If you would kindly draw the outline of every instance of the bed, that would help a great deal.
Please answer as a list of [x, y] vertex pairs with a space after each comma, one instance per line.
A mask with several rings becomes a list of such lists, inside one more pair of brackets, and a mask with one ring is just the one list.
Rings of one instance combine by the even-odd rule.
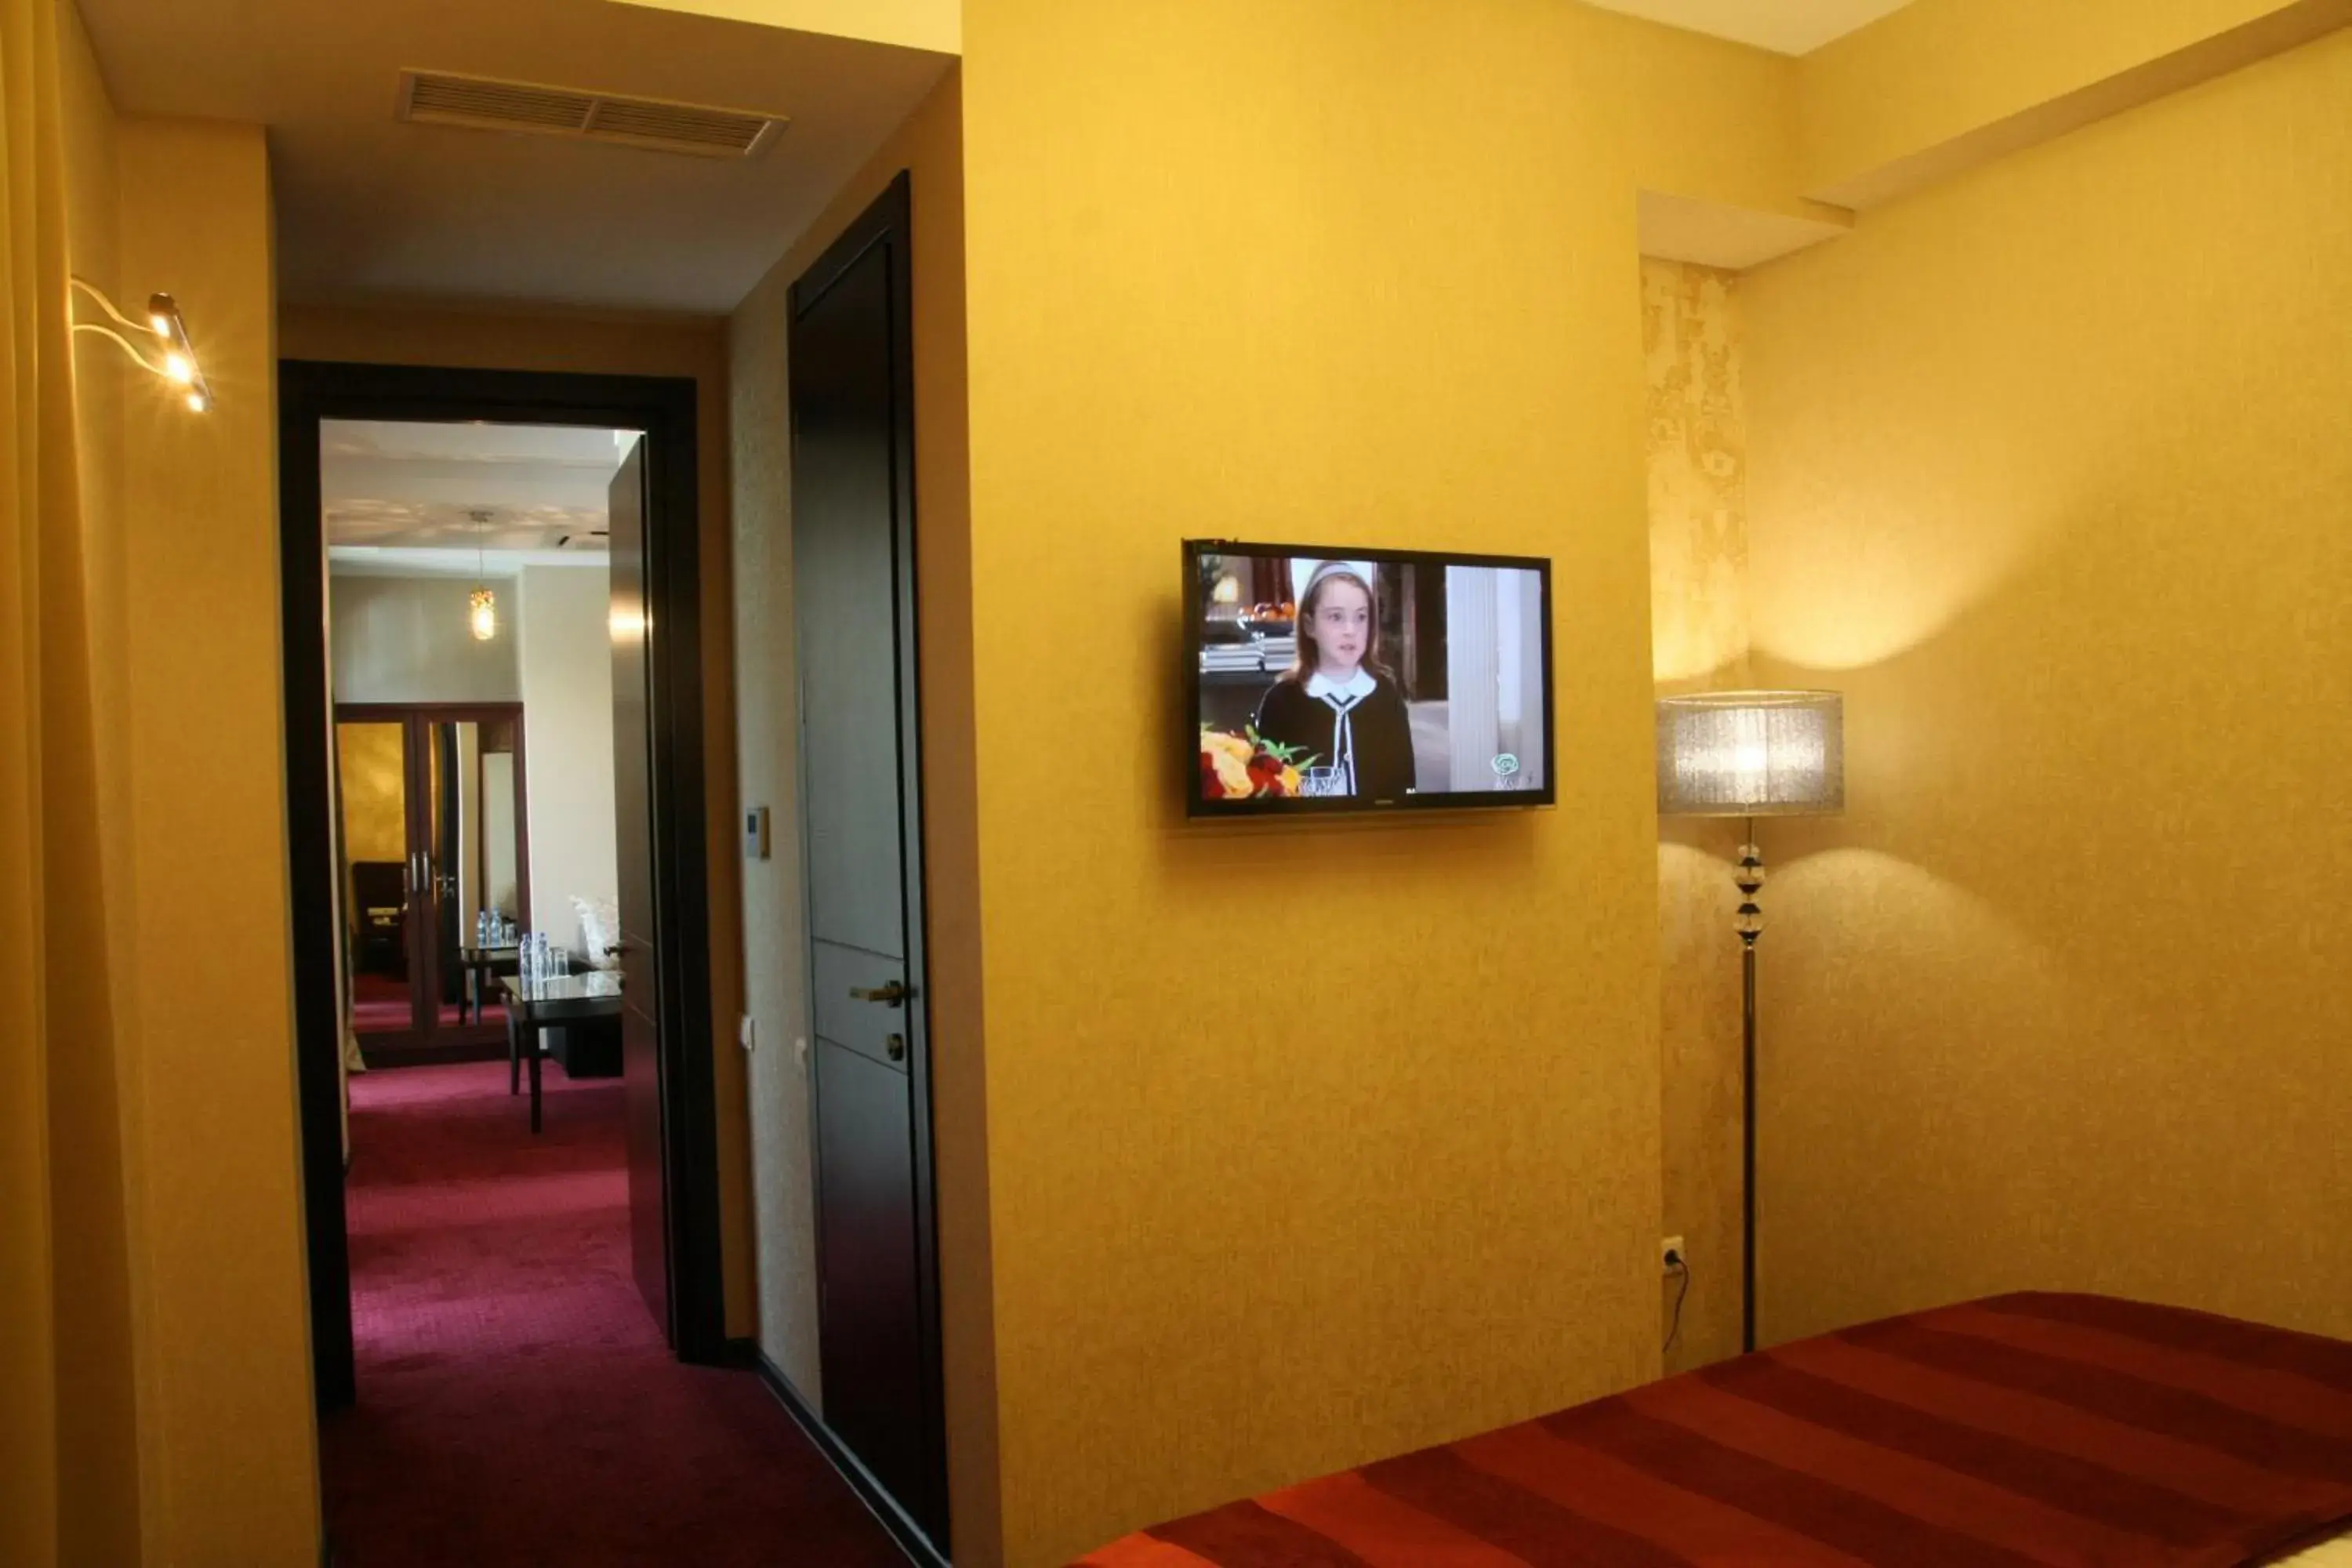
[[1883, 1321], [1730, 1361], [1535, 1420], [1262, 1495], [1137, 1532], [1079, 1560], [1079, 1568], [1680, 1568], [1696, 1563], [1780, 1568], [1999, 1568], [2004, 1564], [2352, 1567], [2352, 1343], [2189, 1311], [2083, 1294], [2016, 1294]]

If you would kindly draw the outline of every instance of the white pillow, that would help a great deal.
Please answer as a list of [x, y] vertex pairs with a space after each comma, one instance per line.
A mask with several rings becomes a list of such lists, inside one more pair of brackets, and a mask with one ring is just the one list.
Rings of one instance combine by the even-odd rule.
[[582, 949], [586, 963], [596, 969], [614, 969], [619, 966], [619, 953], [607, 950], [617, 949], [621, 942], [619, 913], [616, 900], [573, 896], [572, 900], [578, 916], [582, 938]]

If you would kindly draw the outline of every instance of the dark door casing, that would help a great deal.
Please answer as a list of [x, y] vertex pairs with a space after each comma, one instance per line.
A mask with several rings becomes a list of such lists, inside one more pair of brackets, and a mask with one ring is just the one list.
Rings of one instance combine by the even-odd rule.
[[718, 1365], [731, 1360], [724, 1320], [712, 1034], [702, 700], [697, 385], [683, 378], [288, 361], [278, 362], [282, 621], [289, 879], [292, 893], [293, 993], [315, 1391], [322, 1411], [350, 1405], [356, 1390], [344, 1193], [335, 922], [314, 917], [334, 899], [331, 701], [327, 677], [325, 559], [320, 498], [320, 427], [322, 419], [473, 420], [643, 431], [642, 626], [651, 629], [643, 662], [652, 869], [659, 920], [647, 964], [656, 979], [637, 991], [660, 1019], [662, 1233], [667, 1243], [666, 1326], [680, 1360]]
[[821, 1359], [824, 1423], [938, 1548], [948, 1545], [932, 1190], [915, 604], [912, 387], [907, 184], [903, 176], [794, 286], [790, 346], [793, 569], [815, 1126]]

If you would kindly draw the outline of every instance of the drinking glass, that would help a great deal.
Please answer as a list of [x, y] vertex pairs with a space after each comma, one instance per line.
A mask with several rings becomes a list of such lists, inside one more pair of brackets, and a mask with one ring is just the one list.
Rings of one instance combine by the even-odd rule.
[[1318, 766], [1306, 769], [1301, 775], [1301, 794], [1303, 797], [1322, 797], [1341, 796], [1347, 793], [1344, 775], [1338, 767]]

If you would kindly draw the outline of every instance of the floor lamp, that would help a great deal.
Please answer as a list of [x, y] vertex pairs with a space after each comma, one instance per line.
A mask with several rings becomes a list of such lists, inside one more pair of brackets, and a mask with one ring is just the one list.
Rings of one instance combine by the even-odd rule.
[[1748, 690], [1664, 698], [1657, 702], [1657, 801], [1659, 815], [1748, 818], [1734, 879], [1742, 896], [1733, 924], [1742, 942], [1743, 1016], [1742, 1090], [1744, 1128], [1743, 1154], [1742, 1347], [1748, 1352], [1756, 1349], [1756, 1323], [1757, 943], [1764, 923], [1756, 897], [1766, 878], [1752, 819], [1761, 816], [1833, 815], [1843, 808], [1843, 701], [1839, 693], [1810, 690]]

